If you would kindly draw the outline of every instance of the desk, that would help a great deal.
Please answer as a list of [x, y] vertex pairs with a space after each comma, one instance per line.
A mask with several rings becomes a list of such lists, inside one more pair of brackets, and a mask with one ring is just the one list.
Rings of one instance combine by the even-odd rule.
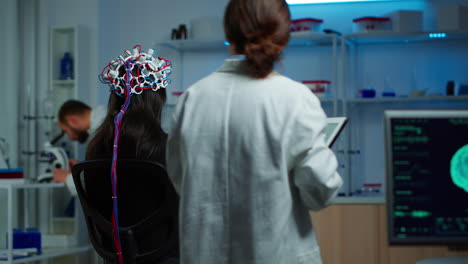
[[[44, 249], [43, 254], [19, 259], [13, 259], [13, 251], [12, 247], [13, 243], [13, 235], [11, 231], [13, 228], [13, 221], [14, 213], [13, 209], [14, 199], [14, 193], [18, 190], [50, 190], [58, 188], [64, 188], [66, 184], [60, 183], [26, 183], [22, 180], [0, 180], [0, 191], [7, 191], [7, 243], [8, 245], [6, 249], [7, 253], [7, 261], [0, 261], [0, 264], [21, 263], [42, 260], [55, 257], [68, 255], [82, 253], [90, 250], [90, 245], [85, 245], [77, 247], [54, 249]], [[28, 226], [29, 217], [28, 214], [29, 208], [28, 199], [24, 199], [24, 210], [25, 214], [24, 221], [24, 226]], [[23, 193], [26, 195], [27, 191]], [[1, 233], [0, 237], [4, 235]]]
[[376, 203], [376, 200], [367, 200], [368, 204], [363, 202], [368, 198], [355, 198], [360, 199], [358, 204], [352, 204], [350, 199], [345, 203], [339, 203], [339, 200], [335, 200], [334, 204], [319, 212], [311, 213], [324, 264], [414, 264], [419, 260], [427, 258], [442, 257], [453, 257], [468, 256], [468, 251], [457, 252], [449, 251], [446, 246], [391, 246], [388, 244], [387, 231], [387, 215], [385, 203]]

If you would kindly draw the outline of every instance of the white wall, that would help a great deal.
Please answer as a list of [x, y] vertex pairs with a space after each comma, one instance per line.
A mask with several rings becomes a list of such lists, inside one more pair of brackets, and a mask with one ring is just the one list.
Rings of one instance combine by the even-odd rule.
[[[94, 78], [107, 63], [126, 49], [130, 49], [137, 44], [142, 45], [144, 50], [150, 47], [158, 48], [157, 54], [174, 62], [173, 84], [169, 87], [168, 92], [186, 89], [189, 85], [217, 68], [227, 54], [221, 51], [211, 52], [185, 53], [183, 65], [178, 52], [155, 45], [169, 39], [171, 30], [181, 24], [187, 24], [190, 36], [192, 19], [207, 16], [222, 17], [228, 0], [202, 0], [198, 1], [182, 0], [163, 1], [159, 0], [139, 0], [135, 1], [117, 0], [82, 1], [66, 0], [46, 0], [49, 17], [47, 25], [56, 25], [85, 24], [91, 31], [89, 55], [91, 60], [89, 69], [91, 78], [89, 84], [96, 96], [89, 98], [91, 103], [107, 104], [109, 89]], [[387, 75], [397, 94], [409, 94], [411, 73], [416, 68], [419, 88], [429, 88], [431, 92], [443, 92], [445, 82], [449, 79], [461, 80], [467, 76], [468, 65], [463, 62], [448, 67], [444, 66], [458, 56], [467, 56], [457, 43], [446, 49], [432, 45], [423, 45], [415, 51], [414, 47], [391, 46], [377, 46], [360, 50], [360, 59], [358, 63], [358, 87], [373, 85], [380, 94], [383, 89], [383, 80]], [[330, 28], [346, 34], [352, 32], [352, 19], [364, 16], [382, 16], [397, 10], [424, 10], [424, 30], [435, 30], [437, 25], [436, 12], [438, 7], [457, 4], [468, 4], [468, 0], [399, 0], [375, 3], [350, 3], [303, 5], [290, 6], [293, 18], [313, 17], [324, 19], [323, 28]], [[278, 69], [283, 73], [297, 80], [314, 79], [330, 79], [329, 60], [325, 50], [302, 48], [287, 51], [284, 62]], [[362, 130], [376, 136], [375, 141], [381, 140], [379, 132], [368, 122], [368, 130]], [[377, 168], [382, 168], [384, 154], [375, 156]], [[361, 145], [363, 152], [373, 151], [371, 146]], [[374, 168], [367, 168], [369, 175], [376, 175]], [[367, 117], [375, 122], [377, 117]]]

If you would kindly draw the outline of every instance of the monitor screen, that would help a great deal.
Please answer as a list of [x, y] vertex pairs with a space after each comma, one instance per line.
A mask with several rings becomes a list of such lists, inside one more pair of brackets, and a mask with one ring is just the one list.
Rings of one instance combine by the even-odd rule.
[[414, 111], [385, 111], [384, 119], [385, 130], [388, 228], [390, 244], [463, 244], [468, 245], [468, 110], [452, 111], [438, 110], [432, 111], [412, 110]]

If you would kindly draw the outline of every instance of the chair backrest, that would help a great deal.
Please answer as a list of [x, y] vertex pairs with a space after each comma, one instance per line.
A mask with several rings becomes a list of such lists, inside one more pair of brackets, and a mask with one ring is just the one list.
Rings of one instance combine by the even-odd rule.
[[[123, 256], [126, 264], [139, 263], [152, 263], [170, 255], [176, 255], [178, 251], [178, 197], [168, 177], [166, 170], [162, 165], [149, 161], [120, 159], [117, 163], [118, 196], [119, 216], [120, 225], [119, 230], [121, 240]], [[92, 160], [78, 163], [72, 168], [72, 173], [79, 199], [83, 209], [91, 242], [98, 254], [106, 261], [117, 263], [117, 256], [112, 237], [112, 194], [110, 173], [111, 169], [111, 160]]]

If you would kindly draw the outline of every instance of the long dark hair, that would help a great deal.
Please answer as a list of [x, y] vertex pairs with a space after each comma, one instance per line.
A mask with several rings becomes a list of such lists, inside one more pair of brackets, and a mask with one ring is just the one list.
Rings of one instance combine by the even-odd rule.
[[246, 55], [247, 62], [248, 66], [247, 73], [254, 78], [263, 78], [272, 72], [275, 62], [280, 59], [282, 49], [285, 47], [289, 39], [290, 14], [288, 6], [285, 0], [231, 0], [225, 10], [224, 23], [225, 34], [228, 41], [235, 46], [237, 53]]
[[[119, 158], [131, 158], [151, 160], [157, 160], [164, 163], [164, 156], [165, 144], [167, 137], [166, 133], [162, 130], [161, 123], [162, 110], [166, 99], [166, 92], [164, 88], [155, 91], [147, 90], [140, 94], [132, 95], [131, 102], [129, 107], [123, 118], [119, 146]], [[114, 129], [114, 118], [121, 109], [124, 99], [112, 92], [109, 99], [107, 114], [103, 122], [88, 145], [86, 156], [87, 160], [96, 159], [108, 159], [112, 158]]]

